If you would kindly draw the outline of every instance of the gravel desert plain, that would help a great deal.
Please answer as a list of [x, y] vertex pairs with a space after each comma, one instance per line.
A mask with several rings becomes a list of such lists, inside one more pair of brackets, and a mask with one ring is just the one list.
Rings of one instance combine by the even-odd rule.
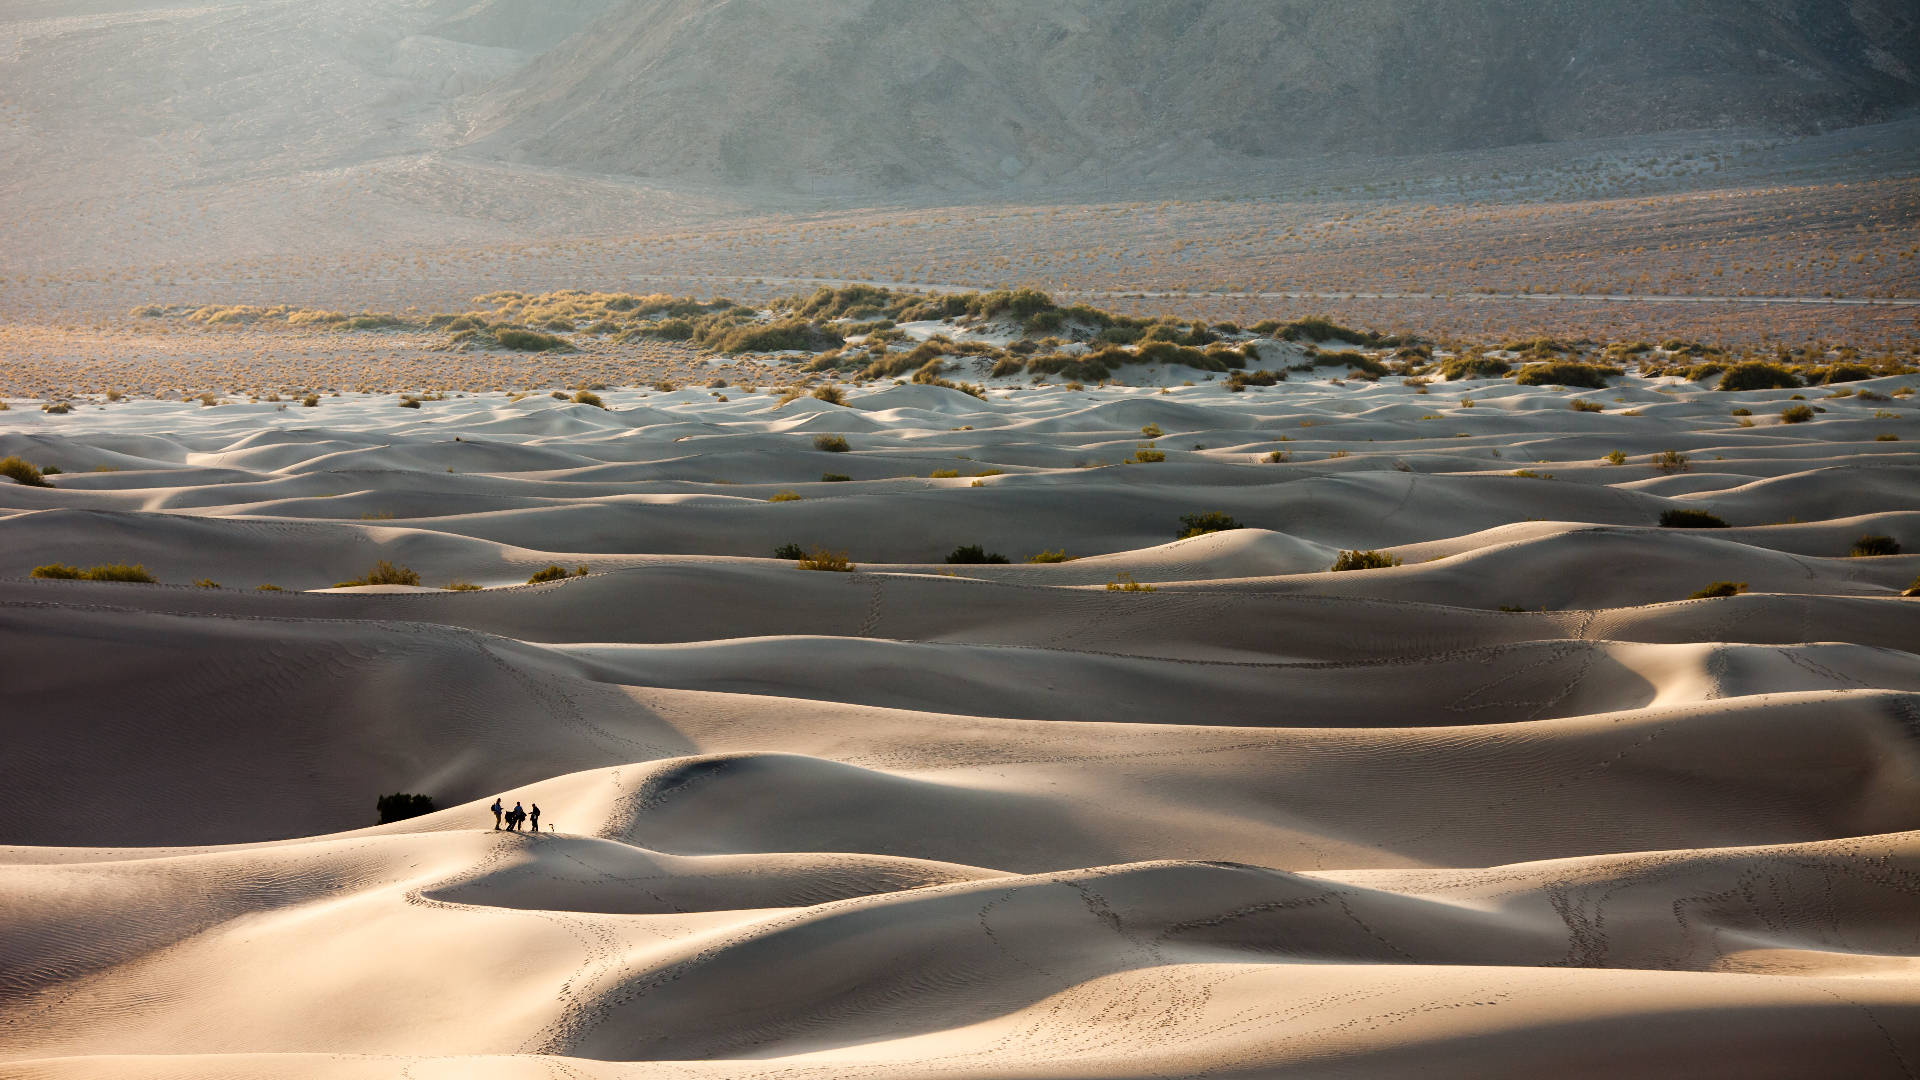
[[[1366, 5], [966, 2], [924, 13], [874, 0], [338, 3], [28, 0], [0, 20], [0, 143], [21, 163], [0, 194], [15, 233], [0, 272], [0, 1075], [35, 1080], [170, 1078], [693, 1080], [1512, 1077], [1920, 1077], [1920, 117], [1920, 20], [1905, 3], [1628, 5], [1619, 41], [1585, 5], [1421, 0]], [[1367, 76], [1456, 15], [1526, 93], [1526, 109], [1462, 74], [1477, 103], [1354, 105], [1323, 80]], [[1215, 97], [1064, 87], [1087, 39], [1104, 50], [1165, 45]], [[500, 828], [494, 803], [540, 807], [537, 828]], [[1654, 36], [1699, 46], [1681, 84]], [[790, 57], [714, 58], [777, 35]], [[1272, 79], [1303, 103], [1267, 127]], [[1214, 61], [1265, 82], [1239, 99]]]

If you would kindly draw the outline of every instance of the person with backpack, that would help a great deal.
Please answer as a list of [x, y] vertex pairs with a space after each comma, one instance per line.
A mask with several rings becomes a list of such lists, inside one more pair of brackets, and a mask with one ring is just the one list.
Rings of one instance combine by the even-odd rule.
[[536, 803], [531, 807], [530, 816], [532, 831], [539, 832], [539, 827], [540, 809]]
[[490, 808], [495, 816], [495, 831], [501, 830], [503, 815], [503, 805], [498, 796]]
[[508, 815], [509, 827], [510, 831], [518, 831], [521, 824], [525, 819], [527, 815], [521, 804], [517, 801], [515, 807]]

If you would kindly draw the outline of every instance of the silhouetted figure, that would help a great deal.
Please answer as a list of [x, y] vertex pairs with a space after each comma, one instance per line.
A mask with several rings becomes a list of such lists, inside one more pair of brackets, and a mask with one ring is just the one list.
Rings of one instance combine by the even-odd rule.
[[537, 804], [533, 804], [530, 811], [530, 818], [532, 831], [539, 831], [539, 827], [540, 809]]
[[509, 815], [509, 828], [517, 832], [527, 815], [521, 803], [517, 802], [514, 808]]
[[496, 798], [495, 802], [492, 804], [491, 809], [495, 817], [495, 831], [499, 830], [502, 826], [503, 812], [503, 805], [500, 799]]

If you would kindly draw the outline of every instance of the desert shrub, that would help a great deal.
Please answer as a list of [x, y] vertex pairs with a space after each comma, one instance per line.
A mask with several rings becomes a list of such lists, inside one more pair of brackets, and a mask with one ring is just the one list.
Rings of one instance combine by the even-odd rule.
[[1740, 391], [1798, 387], [1802, 383], [1791, 371], [1779, 364], [1761, 361], [1746, 361], [1730, 366], [1722, 376], [1718, 389], [1722, 391]]
[[1026, 368], [1026, 363], [1017, 356], [1009, 355], [998, 360], [989, 372], [989, 377], [1008, 377], [1020, 374]]
[[1448, 357], [1440, 366], [1440, 372], [1447, 380], [1454, 381], [1471, 378], [1495, 378], [1507, 375], [1512, 366], [1502, 359], [1480, 355]]
[[67, 402], [61, 401], [46, 404], [42, 406], [43, 412], [55, 415], [65, 415], [71, 413], [73, 407]]
[[1044, 550], [1027, 558], [1025, 561], [1030, 564], [1046, 564], [1063, 563], [1072, 560], [1066, 555], [1064, 548], [1057, 550]]
[[830, 404], [839, 405], [845, 405], [845, 393], [839, 385], [832, 383], [825, 383], [813, 389], [811, 396], [816, 399]]
[[852, 572], [856, 568], [845, 552], [833, 552], [821, 547], [815, 547], [810, 553], [798, 559], [797, 564], [800, 569], [833, 572]]
[[1625, 464], [1627, 460], [1627, 456], [1623, 451], [1616, 449], [1608, 453], [1604, 459], [1609, 465], [1616, 466]]
[[1203, 513], [1199, 512], [1182, 515], [1180, 519], [1183, 529], [1176, 538], [1183, 539], [1215, 532], [1239, 529], [1245, 527], [1231, 516], [1223, 512], [1213, 511]]
[[603, 409], [607, 406], [600, 396], [592, 391], [583, 389], [575, 393], [571, 398], [573, 402]]
[[1156, 423], [1151, 422], [1141, 427], [1141, 434], [1146, 437], [1152, 439], [1156, 439], [1164, 436], [1164, 430]]
[[398, 403], [398, 407], [404, 408], [417, 409], [421, 408], [421, 401], [409, 395], [401, 398]]
[[209, 578], [198, 579], [193, 582], [194, 586], [202, 588], [215, 589], [221, 589], [220, 583]]
[[565, 339], [554, 335], [520, 329], [500, 328], [492, 332], [500, 345], [513, 351], [573, 351], [573, 346]]
[[774, 551], [774, 558], [788, 560], [800, 560], [806, 556], [806, 550], [796, 543], [786, 543], [777, 547]]
[[265, 583], [255, 587], [256, 591], [265, 592], [271, 592], [284, 591], [280, 586], [269, 583]]
[[423, 794], [395, 793], [378, 796], [376, 805], [379, 816], [379, 824], [386, 824], [425, 815], [434, 812], [433, 797]]
[[556, 564], [551, 564], [535, 572], [529, 577], [527, 584], [536, 584], [565, 579], [573, 575], [566, 568]]
[[1550, 385], [1573, 386], [1592, 389], [1601, 389], [1607, 386], [1607, 377], [1621, 373], [1616, 369], [1568, 361], [1556, 361], [1529, 365], [1514, 376], [1517, 385]]
[[421, 583], [419, 574], [410, 568], [403, 566], [398, 566], [385, 559], [378, 561], [364, 578], [337, 583], [334, 587], [349, 587], [367, 585], [400, 585], [417, 586]]
[[87, 569], [61, 564], [51, 564], [34, 568], [31, 572], [33, 578], [117, 582], [156, 583], [156, 579], [141, 565], [115, 564], [97, 565]]
[[768, 501], [774, 503], [801, 501], [803, 497], [796, 492], [789, 490], [782, 490], [769, 497]]
[[1749, 417], [1753, 415], [1752, 410], [1745, 408], [1737, 408], [1730, 411], [1730, 415], [1736, 417]]
[[1334, 572], [1375, 569], [1402, 565], [1400, 557], [1389, 552], [1374, 550], [1342, 550], [1330, 570]]
[[830, 473], [822, 473], [821, 482], [851, 482], [852, 478], [848, 475], [844, 474]]
[[1388, 340], [1373, 332], [1356, 330], [1336, 323], [1326, 317], [1308, 316], [1282, 325], [1278, 323], [1269, 330], [1261, 330], [1266, 323], [1256, 324], [1254, 331], [1269, 334], [1280, 339], [1294, 341], [1340, 341], [1355, 345], [1370, 346], [1386, 344]]
[[1005, 564], [1009, 562], [1008, 557], [996, 552], [987, 552], [979, 543], [957, 546], [944, 560], [949, 564]]
[[844, 338], [831, 328], [803, 319], [789, 319], [771, 323], [737, 326], [704, 343], [723, 353], [795, 351], [819, 351], [844, 344]]
[[484, 588], [481, 585], [463, 580], [453, 580], [445, 587], [447, 591], [480, 591]]
[[1270, 451], [1263, 460], [1268, 463], [1287, 463], [1290, 459], [1290, 453], [1278, 449]]
[[42, 471], [19, 456], [15, 455], [0, 459], [0, 474], [11, 478], [15, 483], [26, 486], [43, 487], [53, 487], [45, 479]]
[[1660, 453], [1652, 461], [1653, 466], [1658, 470], [1664, 473], [1673, 473], [1689, 471], [1690, 467], [1690, 459], [1684, 454], [1676, 450], [1669, 449]]
[[1596, 413], [1604, 411], [1605, 406], [1600, 403], [1578, 398], [1569, 401], [1569, 408], [1574, 411]]
[[1136, 450], [1131, 458], [1127, 459], [1127, 463], [1154, 463], [1163, 462], [1167, 459], [1165, 453], [1156, 449], [1142, 447]]
[[813, 444], [816, 450], [825, 452], [840, 453], [850, 451], [850, 444], [844, 436], [836, 434], [823, 434], [814, 435]]
[[1795, 405], [1782, 410], [1780, 415], [1783, 422], [1787, 424], [1794, 424], [1806, 422], [1813, 419], [1814, 409], [1805, 405]]
[[308, 394], [301, 401], [302, 406], [310, 408], [317, 407], [320, 401], [319, 394]]
[[1107, 583], [1105, 587], [1107, 591], [1128, 592], [1147, 592], [1156, 591], [1156, 587], [1150, 584], [1144, 584], [1136, 581], [1131, 573], [1122, 571], [1116, 575], [1116, 581]]
[[1677, 528], [1726, 528], [1729, 524], [1712, 513], [1694, 509], [1676, 508], [1663, 511], [1660, 516], [1659, 523], [1662, 527]]
[[1850, 557], [1869, 557], [1900, 555], [1901, 547], [1893, 537], [1881, 534], [1866, 534], [1856, 539], [1849, 552]]
[[1701, 599], [1729, 597], [1747, 592], [1748, 583], [1722, 580], [1712, 583], [1704, 588], [1689, 595], [1688, 599]]
[[1876, 377], [1873, 369], [1864, 364], [1854, 363], [1837, 363], [1827, 368], [1820, 381], [1824, 384], [1831, 384], [1865, 380]]
[[1269, 370], [1249, 371], [1235, 371], [1229, 377], [1226, 385], [1229, 392], [1239, 392], [1244, 390], [1246, 386], [1271, 386], [1285, 380], [1288, 376], [1285, 371], [1276, 372]]

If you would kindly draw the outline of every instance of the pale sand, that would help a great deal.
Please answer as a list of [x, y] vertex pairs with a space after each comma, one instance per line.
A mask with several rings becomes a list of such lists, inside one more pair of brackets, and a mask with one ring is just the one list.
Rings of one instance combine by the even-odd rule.
[[[1920, 600], [1902, 598], [1920, 555], [1848, 558], [1863, 533], [1920, 550], [1920, 412], [1911, 399], [1808, 398], [1828, 411], [1798, 426], [1776, 418], [1792, 391], [1727, 394], [1637, 378], [1579, 394], [1502, 383], [1335, 385], [1299, 377], [1271, 390], [993, 388], [988, 402], [930, 386], [851, 391], [847, 407], [740, 392], [609, 390], [610, 412], [539, 397], [457, 397], [402, 411], [391, 397], [329, 397], [316, 409], [126, 401], [50, 417], [23, 400], [0, 416], [0, 452], [63, 468], [50, 490], [0, 483], [0, 631], [5, 641], [0, 872], [0, 1073], [14, 1077], [588, 1078], [1920, 1076]], [[141, 562], [166, 585], [29, 580], [49, 563]], [[483, 591], [334, 586], [385, 558]], [[847, 550], [858, 573], [810, 573], [769, 555], [783, 542]], [[485, 806], [537, 801], [557, 833], [496, 834]], [[373, 827], [376, 794], [431, 792], [438, 813]], [[1216, 509], [1251, 527], [1176, 541], [1180, 514]], [[1327, 574], [1349, 548], [1392, 550], [1401, 567]], [[1730, 529], [1659, 529], [1672, 507], [1713, 511]], [[1013, 563], [947, 566], [944, 554], [973, 542]], [[1155, 423], [1166, 462], [1122, 466]], [[550, 561], [592, 573], [545, 586], [520, 584]], [[1746, 596], [1685, 600], [1717, 579], [1748, 582]], [[1683, 450], [1691, 468], [1662, 474], [1649, 457]], [[852, 453], [815, 450], [822, 432], [845, 433]], [[1154, 592], [1109, 591], [1124, 572]], [[1914, 378], [1853, 384], [1887, 394]], [[1049, 548], [1078, 561], [1023, 564]]]

